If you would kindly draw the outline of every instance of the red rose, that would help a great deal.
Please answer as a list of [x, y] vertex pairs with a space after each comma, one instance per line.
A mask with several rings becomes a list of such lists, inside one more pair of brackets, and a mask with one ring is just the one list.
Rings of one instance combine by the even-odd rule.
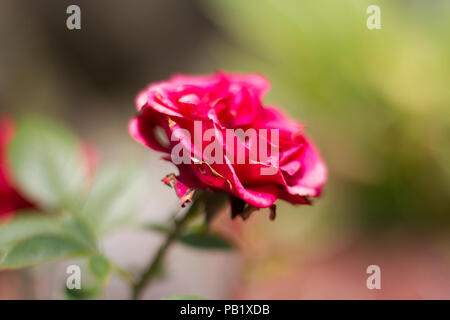
[[[272, 206], [277, 199], [282, 199], [294, 204], [309, 204], [308, 198], [318, 196], [326, 179], [326, 168], [314, 145], [304, 136], [302, 126], [275, 108], [263, 106], [262, 97], [270, 88], [268, 81], [260, 75], [249, 75], [227, 74], [221, 72], [208, 76], [193, 76], [177, 75], [166, 81], [152, 84], [138, 95], [136, 102], [138, 114], [130, 123], [129, 130], [133, 138], [151, 148], [166, 154], [165, 159], [173, 162], [178, 168], [180, 173], [178, 177], [166, 176], [165, 183], [173, 182], [178, 195], [183, 203], [194, 188], [216, 191], [224, 191], [233, 195], [234, 208], [238, 211], [246, 204], [256, 208], [264, 208]], [[161, 128], [166, 140], [158, 136], [157, 128]]]
[[14, 128], [12, 122], [4, 118], [0, 118], [0, 218], [17, 210], [29, 208], [33, 208], [33, 204], [20, 194], [16, 188], [15, 188], [9, 168], [9, 163], [7, 151], [7, 147], [12, 138], [14, 132]]

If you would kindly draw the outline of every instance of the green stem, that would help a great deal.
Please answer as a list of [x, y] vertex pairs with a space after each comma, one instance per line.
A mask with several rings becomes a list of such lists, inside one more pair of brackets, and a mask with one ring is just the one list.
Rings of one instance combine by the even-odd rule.
[[172, 228], [167, 234], [166, 239], [160, 247], [148, 266], [142, 275], [140, 279], [133, 287], [133, 299], [138, 299], [141, 294], [143, 290], [154, 278], [158, 273], [159, 268], [165, 257], [169, 248], [172, 244], [179, 236], [184, 230], [184, 228], [189, 220], [197, 214], [199, 207], [200, 199], [196, 199], [192, 204], [184, 216], [174, 221], [174, 224]]
[[123, 279], [130, 287], [133, 287], [135, 284], [133, 277], [127, 271], [123, 269], [117, 265], [113, 263], [113, 265], [112, 263], [113, 269], [117, 275]]

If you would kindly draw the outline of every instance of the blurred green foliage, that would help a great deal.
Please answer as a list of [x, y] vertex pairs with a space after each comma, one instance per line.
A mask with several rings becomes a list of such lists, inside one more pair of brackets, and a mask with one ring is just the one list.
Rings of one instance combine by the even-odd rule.
[[[217, 40], [211, 50], [211, 60], [222, 61], [222, 66], [228, 70], [261, 72], [271, 80], [273, 87], [266, 101], [275, 102], [307, 124], [307, 131], [317, 143], [329, 168], [329, 180], [322, 199], [318, 200], [316, 211], [325, 211], [326, 223], [349, 221], [354, 229], [380, 231], [403, 229], [407, 231], [448, 230], [450, 222], [450, 1], [346, 1], [250, 0], [219, 0], [215, 1], [200, 1], [207, 13], [230, 37]], [[366, 26], [367, 6], [377, 4], [381, 10], [381, 30], [369, 30]]]
[[95, 173], [89, 167], [91, 154], [83, 152], [83, 142], [69, 129], [57, 123], [38, 117], [29, 116], [18, 121], [16, 133], [8, 150], [11, 157], [11, 167], [17, 186], [28, 198], [32, 199], [35, 209], [15, 213], [14, 217], [0, 225], [0, 270], [22, 268], [57, 260], [72, 258], [88, 258], [90, 269], [96, 280], [102, 285], [107, 285], [114, 265], [102, 253], [99, 242], [104, 235], [113, 231], [119, 226], [123, 228], [135, 224], [135, 218], [145, 204], [149, 186], [145, 168], [138, 164], [131, 165], [121, 164], [98, 168]]
[[[78, 258], [87, 259], [92, 281], [88, 281], [89, 287], [80, 291], [65, 289], [66, 297], [70, 299], [81, 299], [96, 298], [103, 287], [108, 284], [114, 272], [133, 288], [137, 284], [136, 298], [149, 278], [162, 272], [161, 263], [163, 255], [173, 240], [198, 249], [209, 250], [228, 250], [234, 248], [225, 239], [208, 231], [204, 225], [181, 233], [186, 218], [169, 222], [174, 227], [154, 226], [147, 229], [165, 233], [166, 241], [155, 256], [155, 262], [150, 264], [149, 275], [136, 283], [130, 273], [115, 264], [106, 257], [102, 247], [102, 238], [116, 229], [140, 225], [136, 220], [137, 214], [141, 212], [148, 200], [147, 196], [151, 189], [145, 168], [137, 163], [131, 164], [118, 163], [113, 166], [89, 168], [91, 154], [83, 152], [83, 142], [69, 129], [59, 124], [42, 118], [29, 116], [17, 122], [17, 130], [12, 142], [8, 147], [8, 152], [11, 156], [12, 173], [19, 189], [32, 200], [35, 208], [14, 213], [13, 217], [0, 223], [0, 271], [4, 269], [18, 269], [64, 259]], [[213, 205], [193, 205], [187, 211], [196, 214], [207, 207], [213, 211]], [[215, 212], [208, 212], [211, 217]]]

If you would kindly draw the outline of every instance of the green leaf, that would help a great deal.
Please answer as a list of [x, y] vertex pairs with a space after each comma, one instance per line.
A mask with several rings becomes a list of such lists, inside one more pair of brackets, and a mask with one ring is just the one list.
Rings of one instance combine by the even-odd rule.
[[31, 211], [27, 211], [25, 212], [17, 212], [13, 219], [5, 224], [0, 225], [0, 249], [4, 249], [19, 241], [31, 236], [42, 233], [57, 233], [63, 231], [57, 216], [42, 215], [42, 213]]
[[96, 178], [93, 189], [83, 210], [83, 215], [97, 233], [103, 234], [113, 229], [118, 226], [122, 226], [129, 221], [141, 210], [146, 199], [145, 195], [150, 189], [146, 177], [145, 171], [138, 166], [117, 166], [105, 169], [100, 172]]
[[96, 238], [90, 226], [84, 221], [82, 217], [74, 215], [66, 214], [63, 218], [62, 223], [64, 230], [73, 237], [85, 245], [95, 250], [97, 246]]
[[0, 268], [18, 268], [30, 266], [45, 262], [53, 261], [58, 259], [83, 256], [89, 254], [89, 248], [71, 237], [60, 234], [40, 234], [32, 236], [21, 241], [12, 246], [10, 250], [4, 255], [0, 264]]
[[230, 250], [234, 247], [226, 240], [218, 235], [205, 231], [191, 231], [180, 236], [177, 240], [184, 244], [198, 249], [213, 250]]
[[[179, 236], [177, 239], [180, 243], [199, 249], [212, 250], [230, 250], [234, 249], [233, 245], [226, 240], [222, 237], [207, 230], [205, 225], [192, 226], [192, 230]], [[158, 224], [151, 224], [146, 227], [151, 230], [165, 234], [169, 233], [169, 228], [165, 227], [164, 225]]]
[[174, 295], [160, 299], [163, 300], [209, 300], [206, 298], [198, 296], [184, 295]]
[[68, 129], [49, 121], [34, 117], [24, 119], [18, 123], [14, 137], [9, 147], [9, 152], [14, 179], [20, 190], [31, 199], [42, 207], [50, 209], [68, 208], [73, 209], [85, 188], [88, 175], [87, 163], [79, 140]]
[[103, 284], [107, 284], [109, 280], [112, 270], [112, 266], [108, 259], [107, 260], [104, 256], [97, 254], [91, 257], [89, 261], [89, 267], [93, 275]]
[[64, 291], [67, 298], [67, 299], [72, 300], [81, 300], [92, 299], [98, 296], [99, 292], [100, 292], [100, 288], [96, 287], [92, 287], [84, 289], [83, 288], [79, 289], [69, 289], [66, 285]]

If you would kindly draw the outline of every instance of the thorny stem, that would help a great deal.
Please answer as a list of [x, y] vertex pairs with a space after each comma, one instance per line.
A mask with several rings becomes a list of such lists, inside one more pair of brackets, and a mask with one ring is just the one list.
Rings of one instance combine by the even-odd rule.
[[132, 299], [138, 299], [141, 294], [143, 290], [154, 278], [158, 273], [159, 268], [165, 257], [170, 246], [179, 236], [184, 230], [184, 228], [189, 220], [196, 215], [199, 209], [201, 201], [200, 199], [195, 199], [185, 215], [178, 219], [174, 219], [174, 223], [172, 229], [167, 233], [166, 238], [162, 245], [160, 247], [148, 266], [145, 270], [140, 279], [135, 284], [133, 287], [133, 292]]

